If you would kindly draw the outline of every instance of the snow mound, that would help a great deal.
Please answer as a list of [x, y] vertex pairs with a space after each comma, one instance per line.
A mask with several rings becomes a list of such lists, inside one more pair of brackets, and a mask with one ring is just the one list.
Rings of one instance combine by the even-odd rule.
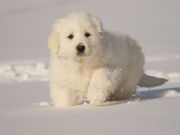
[[45, 101], [41, 101], [37, 103], [33, 103], [32, 105], [34, 106], [38, 106], [45, 107], [52, 106], [52, 103], [50, 102]]
[[165, 97], [171, 97], [180, 96], [180, 93], [174, 90], [169, 90], [162, 96]]
[[29, 62], [25, 61], [23, 62], [12, 62], [8, 63], [0, 64], [0, 82], [3, 83], [14, 81], [22, 82], [23, 81], [47, 81], [48, 79], [48, 75], [49, 71], [46, 63], [41, 61], [37, 61]]

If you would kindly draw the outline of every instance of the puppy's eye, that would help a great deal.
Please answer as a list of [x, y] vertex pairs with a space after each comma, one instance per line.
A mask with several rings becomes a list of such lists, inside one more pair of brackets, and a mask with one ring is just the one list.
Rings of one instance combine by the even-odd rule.
[[85, 37], [89, 37], [91, 34], [87, 32], [85, 33]]
[[73, 39], [74, 35], [72, 34], [71, 33], [68, 37], [69, 39]]

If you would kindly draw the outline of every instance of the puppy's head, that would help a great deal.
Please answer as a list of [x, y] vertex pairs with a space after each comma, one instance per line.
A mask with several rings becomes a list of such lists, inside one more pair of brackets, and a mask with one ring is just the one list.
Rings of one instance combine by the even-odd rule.
[[48, 46], [50, 49], [52, 54], [56, 54], [61, 57], [68, 58], [77, 59], [81, 58], [86, 58], [88, 57], [97, 55], [98, 53], [102, 53], [104, 46], [103, 31], [101, 23], [98, 19], [86, 13], [73, 13], [64, 18], [57, 20], [54, 25], [53, 30], [50, 35], [49, 38], [48, 42]]

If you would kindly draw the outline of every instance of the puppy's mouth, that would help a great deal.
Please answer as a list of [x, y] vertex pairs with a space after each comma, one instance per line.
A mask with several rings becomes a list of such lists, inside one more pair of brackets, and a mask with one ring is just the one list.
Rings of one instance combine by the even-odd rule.
[[76, 55], [76, 56], [80, 58], [84, 58], [88, 57], [92, 55], [92, 52], [88, 51], [86, 51], [81, 53], [77, 52]]
[[84, 53], [77, 52], [77, 56], [80, 57], [86, 56], [87, 55], [83, 52]]

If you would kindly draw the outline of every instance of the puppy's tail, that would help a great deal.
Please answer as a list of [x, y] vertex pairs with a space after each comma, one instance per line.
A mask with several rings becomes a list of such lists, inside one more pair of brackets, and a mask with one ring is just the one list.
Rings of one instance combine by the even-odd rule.
[[154, 77], [146, 74], [144, 73], [141, 78], [138, 84], [140, 87], [153, 87], [164, 84], [164, 83], [168, 81], [167, 79]]

